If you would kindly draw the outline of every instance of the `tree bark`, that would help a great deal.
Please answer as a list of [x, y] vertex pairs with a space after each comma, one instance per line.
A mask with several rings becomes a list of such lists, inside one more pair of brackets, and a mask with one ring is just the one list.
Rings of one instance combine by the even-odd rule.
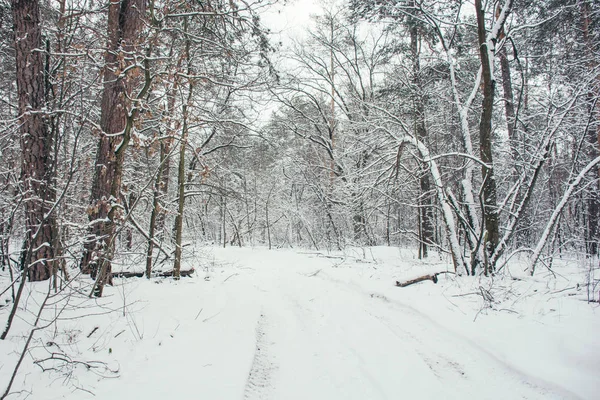
[[[427, 131], [425, 123], [425, 106], [423, 96], [423, 91], [421, 79], [419, 41], [419, 33], [416, 19], [409, 21], [410, 27], [411, 51], [413, 75], [412, 79], [413, 91], [414, 122], [415, 136], [420, 142], [427, 143]], [[428, 254], [428, 246], [434, 243], [434, 234], [432, 202], [430, 178], [427, 165], [421, 161], [420, 170], [419, 185], [420, 193], [418, 202], [419, 240], [419, 258], [427, 258]]]
[[90, 273], [96, 280], [95, 295], [101, 297], [104, 285], [112, 282], [111, 265], [114, 252], [116, 227], [117, 222], [120, 217], [120, 197], [124, 156], [130, 139], [134, 114], [130, 111], [132, 92], [135, 82], [130, 72], [122, 72], [135, 62], [130, 56], [137, 52], [146, 4], [145, 0], [110, 1], [108, 8], [108, 48], [105, 55], [104, 85], [101, 103], [100, 138], [98, 145], [90, 205], [87, 211], [89, 220], [88, 237], [86, 241], [80, 266], [83, 273]]
[[25, 224], [26, 231], [22, 257], [22, 267], [28, 269], [28, 278], [32, 281], [48, 280], [52, 275], [55, 261], [55, 256], [52, 244], [55, 244], [55, 225], [50, 211], [54, 205], [56, 198], [52, 164], [52, 148], [53, 140], [51, 132], [48, 128], [48, 117], [45, 110], [46, 106], [44, 63], [42, 47], [40, 12], [38, 0], [12, 0], [11, 5], [15, 36], [16, 78], [18, 97], [20, 132], [20, 141], [22, 153], [21, 176], [22, 193], [24, 194]]
[[509, 62], [507, 54], [506, 44], [499, 51], [498, 55], [500, 62], [504, 97], [505, 113], [507, 124], [508, 139], [509, 139], [513, 162], [516, 161], [517, 151], [516, 147], [517, 139], [515, 136], [515, 116], [514, 97]]
[[[587, 201], [588, 215], [587, 226], [585, 236], [586, 246], [586, 250], [589, 255], [599, 255], [600, 229], [600, 167], [596, 165], [594, 175], [598, 184], [591, 186], [589, 196]], [[600, 155], [600, 77], [597, 77], [594, 83], [590, 88], [588, 95], [588, 99], [591, 109], [591, 123], [588, 129], [587, 136], [589, 152], [589, 158], [592, 159]], [[590, 5], [588, 1], [584, 0], [580, 4], [582, 32], [588, 58], [588, 70], [592, 73], [598, 66], [598, 61], [595, 55], [594, 43], [590, 33], [591, 16], [590, 18]]]
[[[180, 148], [178, 172], [178, 212], [175, 221], [175, 255], [173, 271], [173, 277], [179, 280], [181, 267], [182, 247], [182, 237], [183, 219], [185, 200], [185, 153], [187, 141], [188, 128], [187, 123], [187, 105], [183, 105], [183, 121], [182, 136], [180, 144]], [[190, 86], [190, 98], [192, 90], [191, 85]]]
[[483, 221], [486, 232], [484, 244], [484, 250], [489, 256], [493, 253], [499, 241], [499, 226], [496, 193], [496, 184], [493, 167], [492, 146], [492, 116], [494, 99], [495, 83], [493, 75], [493, 49], [490, 48], [490, 42], [487, 37], [483, 6], [481, 0], [475, 0], [478, 32], [479, 50], [482, 67], [482, 77], [483, 93], [482, 110], [479, 129], [480, 133], [480, 157], [484, 164], [482, 167], [483, 191]]
[[[190, 77], [188, 85], [188, 94], [187, 99], [182, 108], [182, 118], [183, 118], [181, 135], [178, 174], [178, 212], [175, 221], [175, 257], [173, 271], [173, 276], [176, 280], [180, 278], [182, 250], [182, 234], [185, 199], [185, 152], [187, 144], [188, 128], [188, 109], [192, 100], [193, 88], [193, 82]], [[191, 76], [190, 38], [186, 36], [185, 55], [187, 63], [187, 75]], [[184, 35], [188, 33], [188, 21], [186, 16], [184, 22]]]
[[167, 155], [165, 152], [165, 144], [161, 142], [160, 145], [160, 159], [159, 169], [157, 172], [156, 178], [153, 190], [153, 204], [151, 213], [148, 237], [148, 242], [146, 262], [146, 277], [150, 280], [152, 269], [152, 264], [154, 245], [154, 241], [157, 217], [162, 211], [159, 200], [161, 192], [162, 174], [165, 164]]

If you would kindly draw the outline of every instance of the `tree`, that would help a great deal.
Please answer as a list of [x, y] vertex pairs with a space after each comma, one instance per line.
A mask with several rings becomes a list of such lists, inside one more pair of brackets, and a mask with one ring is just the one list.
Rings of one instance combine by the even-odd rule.
[[[512, 7], [512, 0], [507, 0], [501, 10], [489, 35], [486, 30], [485, 12], [481, 0], [475, 0], [478, 38], [482, 70], [483, 99], [479, 133], [480, 147], [480, 156], [482, 163], [482, 171], [483, 189], [482, 193], [483, 205], [483, 223], [485, 230], [483, 241], [485, 250], [489, 256], [494, 252], [499, 242], [499, 221], [497, 199], [497, 187], [494, 172], [492, 150], [492, 117], [494, 102], [495, 83], [494, 70], [495, 44], [498, 40], [504, 24]], [[485, 269], [486, 275], [493, 267], [486, 264]]]
[[192, 60], [190, 52], [191, 40], [188, 35], [188, 19], [184, 16], [184, 23], [185, 47], [184, 54], [186, 65], [186, 69], [185, 73], [188, 77], [188, 92], [184, 103], [182, 106], [182, 124], [180, 146], [179, 156], [177, 188], [178, 198], [178, 204], [177, 213], [175, 221], [175, 256], [173, 270], [173, 276], [175, 280], [180, 278], [182, 252], [182, 238], [185, 198], [185, 157], [188, 140], [189, 130], [189, 110], [193, 96], [194, 83], [192, 77]]
[[[588, 98], [591, 120], [587, 129], [587, 140], [589, 144], [589, 158], [592, 159], [600, 155], [600, 74], [598, 71], [600, 64], [598, 53], [600, 46], [598, 45], [599, 39], [598, 30], [591, 27], [598, 24], [600, 10], [597, 3], [585, 0], [580, 2], [581, 26], [581, 30], [586, 50], [587, 66], [587, 70], [591, 73], [596, 75], [596, 78], [591, 82], [588, 94]], [[591, 192], [588, 199], [588, 209], [589, 215], [586, 233], [586, 249], [589, 255], [600, 255], [600, 167], [595, 166], [595, 175], [597, 178], [597, 184], [592, 186]]]
[[[86, 242], [80, 266], [82, 272], [91, 274], [96, 280], [94, 295], [101, 296], [105, 283], [111, 283], [111, 264], [114, 253], [116, 226], [121, 213], [120, 198], [124, 159], [138, 112], [133, 98], [139, 100], [144, 94], [133, 96], [136, 80], [137, 58], [141, 42], [141, 32], [146, 9], [146, 0], [110, 1], [108, 8], [107, 34], [108, 44], [105, 55], [104, 78], [102, 97], [99, 139], [92, 188], [90, 205], [87, 210], [89, 219], [89, 236]], [[149, 82], [145, 82], [143, 91], [147, 91]]]
[[25, 269], [30, 280], [37, 281], [49, 279], [55, 267], [55, 256], [53, 246], [55, 242], [56, 228], [54, 222], [53, 208], [55, 204], [56, 196], [52, 157], [53, 139], [48, 126], [48, 115], [46, 111], [46, 80], [43, 54], [42, 31], [38, 0], [12, 0], [11, 5], [14, 28], [19, 120], [20, 124], [20, 139], [22, 155], [21, 162], [21, 194], [24, 200], [26, 237], [24, 242], [21, 265]]
[[[407, 18], [407, 23], [410, 34], [410, 56], [412, 60], [412, 94], [414, 105], [414, 121], [415, 137], [419, 142], [428, 143], [428, 135], [426, 125], [424, 91], [420, 61], [421, 35], [419, 31], [423, 29], [420, 25], [418, 19], [413, 16]], [[418, 204], [419, 244], [419, 258], [426, 258], [428, 255], [428, 247], [434, 243], [434, 228], [432, 199], [431, 192], [432, 191], [429, 174], [426, 163], [421, 162], [421, 168], [419, 180], [420, 191]]]
[[[295, 68], [292, 74], [281, 73], [282, 78], [275, 94], [283, 106], [276, 120], [279, 125], [287, 125], [288, 129], [306, 142], [298, 148], [304, 172], [310, 175], [309, 186], [321, 203], [315, 211], [326, 221], [327, 235], [338, 248], [346, 242], [362, 245], [374, 244], [378, 233], [372, 218], [376, 214], [375, 203], [382, 195], [375, 191], [368, 170], [376, 157], [375, 148], [371, 146], [370, 139], [373, 133], [367, 123], [370, 111], [369, 104], [373, 102], [378, 92], [379, 78], [389, 61], [389, 53], [386, 48], [389, 44], [387, 32], [369, 30], [358, 21], [349, 20], [342, 10], [326, 10], [314, 18], [315, 26], [307, 31], [308, 40], [294, 44], [292, 58]], [[303, 147], [311, 149], [313, 153], [307, 158]], [[345, 235], [346, 228], [351, 231], [352, 235]]]

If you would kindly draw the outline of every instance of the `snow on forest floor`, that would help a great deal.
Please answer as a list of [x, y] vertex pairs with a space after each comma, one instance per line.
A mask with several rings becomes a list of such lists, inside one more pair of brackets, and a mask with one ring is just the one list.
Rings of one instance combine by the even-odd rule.
[[[597, 303], [588, 303], [586, 270], [583, 261], [562, 261], [555, 267], [556, 277], [541, 269], [534, 278], [524, 277], [519, 264], [511, 264], [511, 273], [491, 279], [441, 275], [438, 284], [427, 281], [404, 288], [395, 287], [393, 282], [448, 269], [448, 262], [435, 257], [419, 262], [412, 251], [381, 247], [326, 253], [304, 250], [269, 250], [262, 248], [205, 248], [188, 264], [196, 267], [197, 275], [176, 282], [170, 279], [117, 279], [101, 299], [87, 299], [89, 281], [76, 282], [83, 294], [65, 293], [50, 299], [42, 320], [50, 326], [36, 332], [8, 399], [326, 399], [600, 399], [600, 310]], [[22, 308], [6, 341], [0, 341], [0, 397], [7, 385], [48, 283], [27, 285]], [[0, 321], [5, 321], [11, 305], [0, 308]], [[7, 292], [0, 299], [0, 305], [10, 298]], [[2, 273], [2, 289], [9, 279]]]

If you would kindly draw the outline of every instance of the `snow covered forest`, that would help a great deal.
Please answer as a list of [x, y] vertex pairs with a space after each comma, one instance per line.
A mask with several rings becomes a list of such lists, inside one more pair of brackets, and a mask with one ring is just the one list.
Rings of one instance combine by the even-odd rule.
[[[590, 0], [352, 0], [342, 1], [210, 0], [0, 0], [0, 399], [161, 398], [257, 399], [530, 398], [594, 399], [599, 397], [600, 207], [600, 3]], [[291, 33], [283, 21], [301, 20], [298, 9], [311, 16]]]

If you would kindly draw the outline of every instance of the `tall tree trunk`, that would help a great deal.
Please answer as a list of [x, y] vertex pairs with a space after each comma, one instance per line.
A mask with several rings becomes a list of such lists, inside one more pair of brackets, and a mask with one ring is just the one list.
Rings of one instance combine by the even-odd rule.
[[495, 81], [493, 75], [493, 48], [490, 48], [490, 42], [487, 38], [483, 6], [481, 0], [475, 0], [475, 4], [477, 20], [479, 47], [482, 69], [483, 98], [482, 107], [482, 112], [480, 122], [480, 157], [484, 164], [482, 167], [483, 191], [483, 221], [486, 232], [484, 238], [485, 250], [489, 256], [493, 253], [499, 241], [499, 226], [496, 196], [496, 184], [493, 167], [492, 146], [492, 116], [494, 99]]
[[[187, 144], [188, 128], [188, 104], [183, 104], [183, 116], [182, 137], [180, 143], [180, 147], [178, 171], [178, 210], [175, 221], [175, 257], [173, 271], [173, 275], [174, 279], [179, 279], [180, 277], [182, 250], [182, 234], [185, 199], [185, 152]], [[191, 100], [192, 92], [192, 85], [190, 82], [188, 102]]]
[[331, 84], [331, 97], [330, 104], [331, 120], [329, 128], [329, 136], [331, 148], [330, 183], [331, 189], [333, 189], [333, 185], [336, 173], [334, 154], [335, 144], [336, 124], [335, 107], [335, 92], [336, 94], [335, 80], [334, 47], [334, 35], [335, 29], [333, 16], [330, 21], [330, 64], [331, 70], [330, 74]]
[[90, 205], [87, 210], [89, 219], [88, 237], [84, 247], [84, 251], [80, 266], [83, 273], [90, 273], [96, 280], [95, 295], [101, 297], [104, 285], [112, 281], [111, 266], [115, 243], [116, 224], [120, 216], [120, 195], [124, 157], [130, 139], [134, 115], [130, 110], [132, 90], [135, 82], [130, 73], [122, 72], [134, 63], [131, 57], [137, 50], [146, 4], [145, 0], [110, 1], [108, 8], [108, 48], [105, 56], [104, 85], [101, 103], [100, 138], [98, 145]]
[[500, 63], [504, 96], [505, 113], [507, 124], [508, 139], [509, 139], [512, 158], [513, 158], [513, 162], [516, 161], [517, 151], [516, 145], [518, 140], [515, 136], [515, 116], [514, 97], [509, 62], [507, 54], [506, 43], [500, 50], [498, 54]]
[[160, 181], [158, 188], [158, 203], [159, 209], [157, 213], [155, 232], [160, 240], [164, 240], [166, 236], [164, 233], [166, 210], [162, 207], [165, 203], [165, 199], [168, 194], [169, 189], [171, 166], [171, 159], [170, 155], [173, 144], [173, 136], [171, 131], [168, 136], [161, 145], [161, 159], [163, 154], [166, 156], [159, 173]]
[[[514, 129], [515, 129], [516, 117], [514, 103], [514, 98], [511, 75], [507, 51], [507, 42], [498, 50], [498, 55], [500, 63], [503, 89], [504, 95], [505, 113], [507, 124], [507, 129], [513, 161], [516, 160], [517, 151], [516, 146], [516, 139]], [[500, 31], [498, 39], [501, 40], [506, 36], [503, 27]], [[500, 18], [501, 8], [499, 3], [496, 10], [496, 18]]]
[[[351, 180], [353, 187], [351, 192], [352, 216], [352, 224], [354, 241], [358, 244], [372, 245], [373, 241], [371, 238], [367, 229], [367, 219], [365, 209], [364, 193], [361, 189], [361, 185], [364, 172], [368, 162], [369, 156], [368, 152], [363, 150], [359, 155], [356, 164], [356, 175]], [[368, 133], [363, 130], [359, 131], [364, 135]]]
[[[176, 134], [173, 122], [175, 114], [175, 105], [176, 97], [180, 82], [180, 77], [175, 75], [171, 86], [167, 91], [167, 108], [165, 117], [166, 121], [167, 138], [161, 144], [161, 153], [168, 156], [171, 152], [174, 140]], [[162, 164], [159, 189], [160, 196], [159, 201], [159, 206], [161, 203], [161, 199], [167, 196], [169, 189], [171, 166], [171, 157], [167, 157]], [[167, 237], [164, 233], [165, 221], [166, 213], [164, 209], [157, 214], [155, 232], [158, 233], [158, 237], [163, 239]], [[176, 66], [176, 70], [180, 69], [183, 57], [179, 57]], [[171, 59], [173, 56], [172, 45], [169, 55]]]
[[[587, 227], [585, 236], [586, 246], [586, 250], [589, 255], [599, 255], [600, 229], [600, 167], [596, 165], [594, 177], [597, 179], [597, 184], [591, 187], [589, 196], [587, 201], [588, 215]], [[591, 106], [591, 123], [588, 128], [587, 137], [589, 144], [589, 158], [592, 159], [600, 155], [600, 76], [597, 76], [588, 93], [588, 99]], [[594, 50], [594, 43], [590, 33], [591, 16], [590, 15], [590, 3], [586, 0], [582, 0], [580, 5], [582, 32], [587, 51], [588, 61], [588, 70], [593, 73], [598, 66], [598, 61], [596, 57], [597, 48]]]
[[[153, 192], [153, 204], [150, 221], [146, 263], [146, 278], [151, 278], [154, 241], [157, 237], [161, 238], [164, 229], [165, 221], [164, 199], [168, 193], [170, 166], [171, 159], [170, 154], [174, 138], [174, 130], [172, 127], [172, 118], [175, 112], [175, 97], [179, 79], [178, 77], [174, 77], [172, 84], [170, 88], [166, 87], [167, 97], [167, 109], [163, 111], [163, 116], [167, 121], [166, 125], [167, 137], [160, 141], [159, 169], [158, 169]], [[169, 53], [169, 58], [173, 57], [173, 45]], [[182, 57], [178, 59], [177, 70], [181, 63]]]
[[53, 275], [55, 253], [52, 246], [55, 242], [55, 225], [50, 211], [54, 205], [56, 199], [52, 163], [52, 149], [53, 139], [48, 126], [48, 119], [44, 111], [46, 102], [44, 64], [42, 49], [41, 26], [39, 5], [37, 0], [11, 0], [11, 6], [14, 26], [16, 67], [20, 130], [20, 141], [22, 153], [21, 175], [22, 189], [24, 196], [25, 222], [26, 233], [22, 257], [22, 267], [28, 269], [27, 274], [31, 281], [47, 280]]
[[[428, 246], [434, 243], [434, 232], [432, 202], [430, 177], [427, 165], [422, 162], [420, 166], [419, 188], [420, 192], [418, 203], [419, 241], [419, 258], [427, 258], [428, 254]], [[413, 75], [412, 79], [413, 89], [414, 125], [415, 135], [418, 140], [423, 143], [427, 143], [427, 132], [425, 122], [425, 106], [422, 91], [423, 93], [420, 66], [419, 35], [417, 21], [410, 21], [411, 52]]]
[[[188, 111], [191, 104], [193, 93], [193, 82], [190, 77], [188, 84], [188, 94], [187, 99], [182, 108], [182, 130], [181, 135], [178, 174], [178, 212], [175, 221], [175, 257], [173, 271], [173, 279], [180, 279], [182, 248], [182, 234], [185, 199], [185, 153], [187, 144], [188, 130]], [[190, 47], [191, 45], [189, 37], [186, 37], [185, 51], [185, 55], [187, 63], [187, 75], [191, 76], [192, 73], [191, 68]], [[188, 22], [187, 17], [184, 17], [184, 34], [187, 35], [188, 29]]]
[[156, 233], [157, 219], [159, 215], [163, 213], [160, 203], [160, 198], [163, 193], [162, 188], [163, 171], [167, 161], [168, 154], [166, 150], [167, 145], [164, 141], [160, 143], [160, 149], [159, 168], [155, 180], [153, 191], [153, 204], [151, 213], [148, 237], [148, 242], [146, 262], [146, 272], [145, 274], [148, 279], [151, 278], [154, 243]]

